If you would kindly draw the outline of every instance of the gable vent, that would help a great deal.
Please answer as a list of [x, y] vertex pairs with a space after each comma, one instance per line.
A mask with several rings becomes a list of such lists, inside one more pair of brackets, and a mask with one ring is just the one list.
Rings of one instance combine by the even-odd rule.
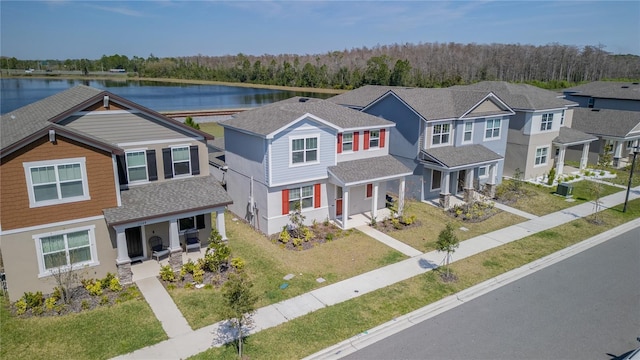
[[108, 108], [109, 106], [109, 96], [107, 96], [105, 95], [103, 99], [103, 104], [104, 108]]

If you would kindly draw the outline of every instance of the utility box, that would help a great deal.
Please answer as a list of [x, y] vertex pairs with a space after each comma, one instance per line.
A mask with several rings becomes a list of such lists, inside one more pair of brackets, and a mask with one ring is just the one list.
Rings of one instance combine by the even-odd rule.
[[556, 193], [562, 196], [567, 197], [572, 197], [573, 190], [573, 186], [571, 184], [567, 183], [559, 183], [557, 187]]

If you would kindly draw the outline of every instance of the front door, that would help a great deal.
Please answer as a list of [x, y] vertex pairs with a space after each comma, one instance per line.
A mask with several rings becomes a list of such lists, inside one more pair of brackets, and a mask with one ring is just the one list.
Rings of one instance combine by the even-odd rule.
[[457, 193], [462, 193], [465, 187], [466, 177], [466, 170], [460, 170], [459, 172], [458, 170], [457, 187]]
[[342, 211], [343, 203], [342, 204], [343, 198], [343, 194], [342, 187], [338, 186], [336, 186], [336, 204], [335, 202], [336, 210], [336, 217], [342, 215]]
[[134, 227], [125, 229], [125, 234], [127, 242], [128, 255], [130, 259], [135, 260], [133, 259], [143, 258], [144, 254], [141, 227]]

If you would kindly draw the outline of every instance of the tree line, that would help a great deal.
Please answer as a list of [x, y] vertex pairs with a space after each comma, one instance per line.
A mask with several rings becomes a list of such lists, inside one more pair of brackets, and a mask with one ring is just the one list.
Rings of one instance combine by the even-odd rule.
[[135, 56], [131, 59], [122, 55], [103, 55], [101, 59], [93, 60], [84, 59], [50, 60], [21, 60], [5, 57], [0, 58], [0, 67], [7, 69], [45, 68], [51, 70], [81, 71], [85, 73], [115, 69], [124, 69], [133, 76], [156, 78], [194, 79], [215, 81], [236, 82], [286, 86], [343, 89], [353, 89], [367, 84], [400, 86], [443, 87], [486, 80], [533, 83], [539, 86], [554, 88], [568, 87], [575, 83], [608, 79], [640, 79], [640, 56], [612, 54], [604, 50], [604, 45], [580, 47], [555, 43], [541, 46], [514, 44], [406, 43], [408, 44], [379, 45], [371, 48], [364, 47], [313, 55], [301, 55], [289, 54], [252, 56], [243, 54], [219, 56], [207, 56], [201, 55], [181, 57], [158, 58], [152, 54], [146, 58]]

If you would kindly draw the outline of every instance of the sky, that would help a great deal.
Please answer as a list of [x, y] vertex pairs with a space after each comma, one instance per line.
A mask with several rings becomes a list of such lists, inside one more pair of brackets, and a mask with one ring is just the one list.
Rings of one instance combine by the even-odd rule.
[[210, 56], [237, 55], [317, 54], [378, 45], [432, 43], [520, 44], [541, 45], [556, 43], [581, 47], [602, 45], [606, 51], [616, 54], [640, 54], [640, 1], [581, 1], [577, 0], [543, 1], [277, 1], [78, 1], [74, 0], [36, 1], [0, 1], [0, 55], [26, 60], [98, 59], [105, 55], [174, 57], [200, 55]]

